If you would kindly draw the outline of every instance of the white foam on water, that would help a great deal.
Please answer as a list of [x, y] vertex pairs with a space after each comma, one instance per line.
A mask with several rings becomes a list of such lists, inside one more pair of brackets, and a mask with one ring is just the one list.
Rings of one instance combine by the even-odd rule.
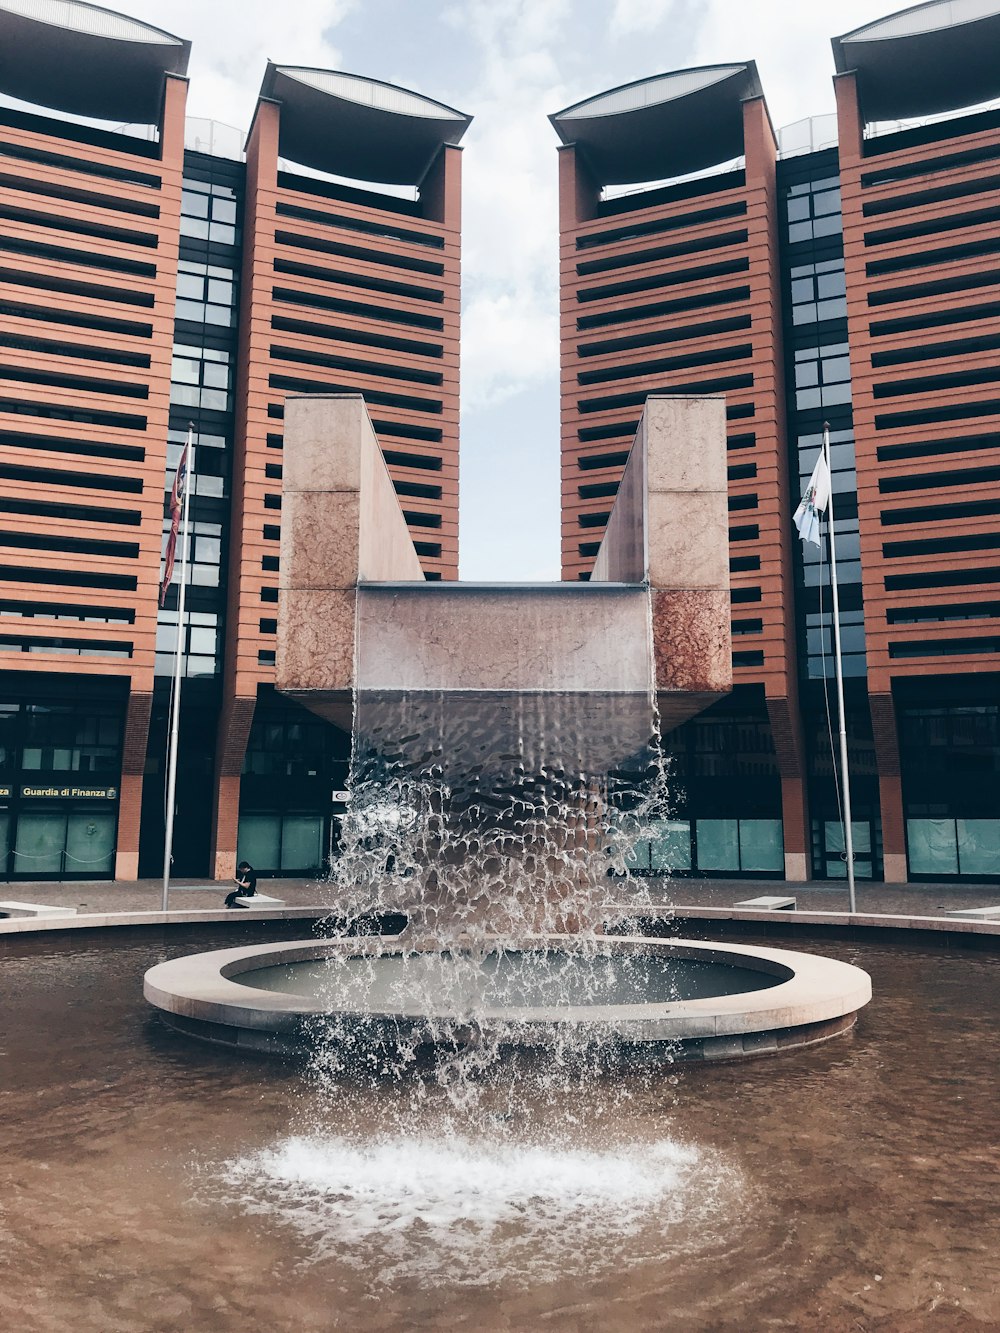
[[430, 1137], [361, 1142], [335, 1137], [292, 1137], [226, 1165], [220, 1184], [225, 1204], [290, 1225], [305, 1244], [311, 1261], [335, 1260], [368, 1272], [374, 1285], [409, 1278], [467, 1285], [530, 1277], [535, 1281], [627, 1265], [699, 1248], [741, 1191], [737, 1175], [716, 1158], [695, 1147], [668, 1140], [605, 1151]]

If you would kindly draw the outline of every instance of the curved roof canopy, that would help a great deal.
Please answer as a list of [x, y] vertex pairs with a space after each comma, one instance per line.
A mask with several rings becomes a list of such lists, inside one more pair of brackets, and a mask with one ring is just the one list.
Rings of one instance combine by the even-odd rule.
[[282, 103], [279, 136], [279, 155], [304, 166], [343, 177], [387, 184], [418, 185], [441, 144], [458, 144], [473, 118], [445, 105], [399, 87], [355, 75], [326, 70], [278, 65], [268, 62], [260, 95]]
[[867, 122], [936, 115], [1000, 97], [1000, 0], [933, 0], [901, 11], [831, 40], [838, 72], [856, 71], [862, 112]]
[[741, 155], [744, 151], [742, 101], [763, 94], [754, 61], [745, 63], [702, 67], [668, 73], [635, 82], [585, 100], [549, 117], [562, 142], [580, 147], [601, 185], [628, 184], [665, 179], [706, 169]]
[[126, 123], [156, 123], [160, 117], [165, 73], [186, 75], [191, 44], [138, 20], [77, 0], [0, 0], [0, 91], [27, 102], [76, 115]]

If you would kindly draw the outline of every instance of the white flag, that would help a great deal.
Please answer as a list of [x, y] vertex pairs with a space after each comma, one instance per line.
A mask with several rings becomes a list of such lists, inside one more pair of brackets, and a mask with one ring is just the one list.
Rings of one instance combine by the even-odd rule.
[[819, 547], [821, 545], [819, 515], [825, 512], [829, 503], [831, 490], [831, 477], [825, 451], [822, 451], [814, 468], [805, 492], [800, 503], [793, 516], [793, 521], [803, 541], [811, 543]]

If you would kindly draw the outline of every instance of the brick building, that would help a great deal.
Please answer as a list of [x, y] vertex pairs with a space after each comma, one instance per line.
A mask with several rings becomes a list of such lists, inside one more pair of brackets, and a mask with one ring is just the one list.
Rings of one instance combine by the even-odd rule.
[[[240, 848], [263, 872], [311, 873], [332, 849], [331, 793], [345, 782], [347, 738], [274, 692], [284, 394], [362, 389], [428, 579], [457, 576], [460, 143], [469, 117], [404, 89], [337, 72], [269, 64], [248, 137], [227, 151], [185, 117], [187, 42], [79, 0], [0, 0], [0, 878], [153, 876], [162, 866], [168, 678], [177, 628], [176, 583], [157, 609], [166, 500], [189, 424], [197, 441], [174, 873], [228, 876]], [[753, 62], [674, 72], [600, 95], [558, 114], [561, 229], [563, 577], [587, 577], [647, 392], [725, 393], [728, 415], [735, 692], [673, 735], [677, 815], [641, 856], [649, 870], [797, 878], [844, 874], [826, 713], [831, 660], [826, 567], [794, 539], [789, 518], [817, 456], [823, 421], [832, 429], [858, 873], [876, 878], [995, 878], [1000, 872], [1000, 399], [1000, 230], [998, 72], [1000, 0], [933, 0], [834, 41], [838, 117], [774, 131]]]
[[188, 43], [141, 22], [73, 0], [0, 0], [0, 695], [0, 878], [125, 877], [159, 872], [163, 855], [165, 739], [169, 680], [177, 625], [176, 580], [158, 611], [165, 499], [190, 424], [196, 443], [178, 798], [175, 874], [230, 875], [239, 847], [266, 871], [305, 872], [319, 868], [329, 850], [332, 790], [343, 785], [347, 740], [273, 692], [283, 401], [286, 391], [362, 389], [428, 579], [457, 576], [460, 148], [468, 118], [437, 102], [377, 81], [329, 71], [268, 65], [243, 160], [185, 146]]
[[754, 63], [678, 71], [600, 94], [551, 117], [559, 137], [563, 576], [586, 579], [601, 538], [641, 404], [648, 392], [723, 392], [728, 403], [734, 692], [729, 699], [672, 734], [677, 816], [641, 857], [644, 866], [692, 873], [837, 877], [845, 875], [827, 711], [833, 666], [826, 561], [801, 549], [789, 520], [818, 454], [824, 420], [831, 430], [858, 876], [880, 879], [995, 878], [1000, 872], [1000, 569], [1000, 438], [999, 211], [1000, 111], [986, 104], [1000, 95], [1000, 5], [933, 1], [835, 39], [837, 117], [774, 133]]

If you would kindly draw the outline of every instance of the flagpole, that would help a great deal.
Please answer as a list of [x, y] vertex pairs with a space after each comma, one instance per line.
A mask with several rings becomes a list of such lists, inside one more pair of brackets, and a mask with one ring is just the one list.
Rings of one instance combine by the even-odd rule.
[[843, 821], [850, 913], [856, 912], [852, 815], [845, 713], [838, 583], [837, 576], [832, 469], [830, 459], [830, 435], [828, 422], [823, 424], [823, 451], [830, 478], [829, 515], [828, 520], [836, 680], [839, 720], [840, 763], [842, 776]]
[[168, 748], [168, 767], [162, 900], [162, 911], [169, 911], [169, 887], [172, 857], [175, 811], [175, 800], [182, 675], [182, 654], [184, 642], [187, 570], [189, 554], [190, 516], [190, 499], [194, 481], [194, 443], [192, 426], [189, 431], [186, 447], [187, 467], [182, 503], [183, 507], [181, 564], [178, 596], [176, 641]]

